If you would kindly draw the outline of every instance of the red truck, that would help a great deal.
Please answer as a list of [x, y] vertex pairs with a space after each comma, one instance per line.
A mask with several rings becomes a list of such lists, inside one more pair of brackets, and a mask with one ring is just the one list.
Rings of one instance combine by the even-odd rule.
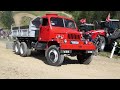
[[32, 49], [37, 50], [45, 50], [45, 55], [47, 63], [47, 64], [55, 66], [61, 66], [64, 60], [64, 55], [75, 56], [77, 56], [78, 62], [81, 64], [88, 64], [91, 62], [92, 58], [92, 54], [96, 47], [93, 43], [83, 38], [82, 34], [78, 31], [78, 26], [77, 28], [76, 24], [73, 19], [61, 16], [60, 16], [57, 14], [47, 14], [41, 17], [37, 17], [31, 21], [30, 20], [30, 24], [27, 26], [13, 27], [13, 26], [11, 27], [12, 37], [15, 39], [13, 47], [14, 52], [19, 55], [25, 57], [31, 55], [31, 51]]

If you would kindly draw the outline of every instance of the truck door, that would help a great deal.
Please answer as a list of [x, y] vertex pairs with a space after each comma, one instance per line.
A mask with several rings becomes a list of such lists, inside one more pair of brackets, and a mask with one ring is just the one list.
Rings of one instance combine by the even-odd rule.
[[48, 18], [43, 18], [41, 27], [40, 27], [39, 40], [42, 41], [48, 41], [49, 39], [49, 25]]

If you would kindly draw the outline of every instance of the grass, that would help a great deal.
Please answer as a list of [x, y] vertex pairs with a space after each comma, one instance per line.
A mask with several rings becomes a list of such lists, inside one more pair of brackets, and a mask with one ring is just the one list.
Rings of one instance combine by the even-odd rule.
[[22, 17], [21, 25], [29, 25], [29, 23], [32, 19], [32, 18], [24, 16], [25, 17]]
[[61, 13], [57, 13], [61, 16], [69, 17], [66, 15]]
[[[46, 14], [47, 13], [52, 13], [52, 10], [51, 12], [43, 11], [16, 11], [12, 14], [14, 15], [18, 13], [28, 13], [32, 14], [36, 16], [42, 16]], [[57, 14], [59, 15], [69, 17], [67, 15], [60, 13]]]
[[[103, 51], [105, 52], [99, 52], [98, 55], [106, 57], [110, 57], [111, 53], [112, 52], [107, 52]], [[119, 57], [117, 54], [114, 54], [113, 57], [115, 59], [120, 59], [120, 55]]]
[[[52, 13], [52, 10], [51, 12], [49, 11], [50, 12], [46, 11], [14, 11], [13, 15], [14, 15], [18, 13], [27, 13], [37, 16], [42, 16], [46, 14], [47, 13]], [[23, 18], [22, 16], [21, 25], [28, 25], [31, 19], [31, 18], [24, 16]], [[68, 17], [67, 15], [60, 13], [58, 13], [58, 15]]]
[[[46, 14], [47, 13], [51, 13], [53, 11], [13, 11], [13, 16], [18, 13], [27, 13], [32, 14], [36, 16], [42, 16]], [[29, 18], [26, 17], [22, 18], [22, 19], [21, 23], [22, 21], [22, 25], [24, 25], [29, 24], [27, 23], [31, 20]], [[57, 14], [62, 16], [69, 17], [67, 15], [60, 13]], [[0, 27], [4, 27], [4, 26], [0, 21]]]
[[32, 14], [36, 16], [41, 16], [45, 14], [45, 11], [38, 11], [40, 12], [36, 11], [14, 11], [13, 15], [17, 14], [18, 13], [27, 13]]
[[0, 28], [5, 26], [0, 22]]

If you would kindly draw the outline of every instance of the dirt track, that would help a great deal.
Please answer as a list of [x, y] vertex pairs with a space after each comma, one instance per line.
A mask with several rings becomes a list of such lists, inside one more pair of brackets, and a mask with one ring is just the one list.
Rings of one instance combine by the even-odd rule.
[[20, 57], [19, 55], [15, 55], [12, 51], [13, 50], [7, 49], [5, 47], [5, 43], [4, 43], [0, 41], [0, 79], [62, 79], [99, 79], [120, 79], [120, 60], [112, 59], [106, 58], [108, 57], [94, 56], [93, 60], [90, 65], [82, 65], [78, 64], [76, 58], [69, 59], [65, 59], [65, 61], [62, 66], [58, 67], [50, 66], [45, 64], [44, 61], [45, 60], [44, 56], [36, 53], [36, 55], [34, 54], [30, 57]]

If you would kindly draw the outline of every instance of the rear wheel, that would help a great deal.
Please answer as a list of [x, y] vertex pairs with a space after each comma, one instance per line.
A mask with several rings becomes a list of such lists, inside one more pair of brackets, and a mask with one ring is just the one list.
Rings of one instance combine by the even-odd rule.
[[31, 54], [31, 49], [28, 48], [27, 51], [27, 56], [30, 56]]
[[55, 66], [59, 66], [63, 63], [64, 59], [64, 55], [61, 55], [59, 51], [59, 48], [57, 46], [53, 45], [49, 47], [45, 52], [45, 56], [47, 60], [47, 63], [50, 65]]
[[81, 54], [77, 55], [77, 59], [80, 64], [86, 64], [87, 65], [88, 63], [89, 65], [92, 60], [92, 54], [86, 53]]
[[102, 36], [100, 36], [99, 40], [100, 38], [100, 41], [98, 47], [98, 51], [100, 51], [101, 52], [102, 50], [103, 52], [106, 44], [105, 38]]
[[21, 42], [20, 47], [20, 55], [23, 57], [27, 56], [28, 52], [27, 44], [25, 42]]
[[20, 42], [19, 41], [15, 41], [13, 45], [13, 50], [15, 53], [15, 54], [19, 55], [20, 53]]
[[30, 56], [32, 51], [31, 46], [31, 42], [27, 42], [26, 45], [27, 43], [27, 56]]

